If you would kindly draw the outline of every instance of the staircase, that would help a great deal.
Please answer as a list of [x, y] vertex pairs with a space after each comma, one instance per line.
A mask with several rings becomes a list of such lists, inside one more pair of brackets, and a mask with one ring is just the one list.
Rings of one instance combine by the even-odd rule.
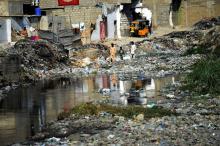
[[130, 23], [126, 15], [124, 14], [122, 14], [121, 17], [121, 21], [120, 26], [121, 24], [120, 28], [121, 32], [121, 36], [129, 36], [130, 35], [129, 32], [130, 27], [129, 29], [130, 26]]

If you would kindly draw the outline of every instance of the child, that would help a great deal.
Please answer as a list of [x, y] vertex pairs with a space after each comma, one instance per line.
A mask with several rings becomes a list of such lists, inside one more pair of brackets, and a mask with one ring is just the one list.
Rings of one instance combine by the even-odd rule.
[[135, 44], [132, 40], [131, 45], [131, 50], [130, 51], [132, 59], [134, 58], [135, 54], [135, 50], [137, 49]]
[[123, 60], [124, 51], [121, 46], [119, 51], [120, 59]]

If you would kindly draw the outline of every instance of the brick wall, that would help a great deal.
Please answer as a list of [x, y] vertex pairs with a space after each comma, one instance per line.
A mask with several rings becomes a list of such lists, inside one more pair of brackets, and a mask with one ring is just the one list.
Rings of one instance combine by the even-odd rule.
[[51, 14], [53, 16], [60, 16], [65, 17], [65, 26], [66, 28], [70, 28], [71, 26], [71, 24], [75, 24], [80, 22], [84, 22], [86, 26], [86, 28], [90, 27], [91, 22], [92, 23], [95, 23], [98, 16], [99, 15], [101, 14], [101, 10], [100, 8], [92, 7], [66, 7], [63, 9], [53, 10]]

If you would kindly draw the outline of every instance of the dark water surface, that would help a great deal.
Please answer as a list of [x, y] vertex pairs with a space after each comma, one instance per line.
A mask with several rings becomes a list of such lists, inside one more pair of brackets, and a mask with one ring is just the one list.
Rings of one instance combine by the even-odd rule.
[[111, 97], [114, 101], [120, 98], [120, 94], [126, 93], [132, 88], [142, 88], [146, 91], [147, 97], [151, 98], [155, 100], [159, 99], [159, 90], [167, 84], [175, 82], [176, 78], [172, 77], [168, 77], [160, 79], [149, 79], [141, 80], [125, 81], [121, 81], [112, 76], [102, 75], [104, 76], [82, 78], [68, 79], [65, 78], [54, 81], [42, 81], [34, 85], [17, 89], [13, 91], [4, 99], [0, 103], [0, 145], [5, 145], [17, 142], [23, 141], [29, 137], [36, 132], [41, 130], [42, 126], [48, 121], [55, 120], [60, 112], [67, 111], [76, 105], [82, 103], [90, 101], [102, 97], [97, 91], [101, 88], [109, 88], [115, 90], [111, 93]]

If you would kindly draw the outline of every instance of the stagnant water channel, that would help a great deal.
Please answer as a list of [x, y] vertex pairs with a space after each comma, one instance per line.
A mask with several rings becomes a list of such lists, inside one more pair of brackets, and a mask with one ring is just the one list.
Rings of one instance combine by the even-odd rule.
[[128, 92], [132, 88], [143, 88], [146, 92], [147, 97], [151, 100], [156, 100], [160, 99], [159, 92], [161, 88], [167, 84], [175, 82], [179, 78], [175, 77], [169, 77], [157, 79], [152, 79], [150, 78], [142, 80], [139, 79], [130, 81], [123, 81], [116, 79], [113, 76], [103, 75], [102, 76], [90, 77], [67, 79], [65, 78], [57, 80], [44, 81], [25, 87], [19, 88], [9, 93], [7, 97], [0, 102], [0, 141], [1, 145], [5, 145], [17, 142], [23, 141], [29, 137], [37, 131], [41, 130], [42, 126], [46, 123], [52, 120], [56, 120], [59, 113], [70, 110], [73, 107], [78, 104], [86, 102], [91, 101], [98, 98], [103, 98], [101, 94], [96, 91], [103, 88], [108, 88], [113, 89], [110, 95], [113, 102], [118, 102], [120, 94]]

